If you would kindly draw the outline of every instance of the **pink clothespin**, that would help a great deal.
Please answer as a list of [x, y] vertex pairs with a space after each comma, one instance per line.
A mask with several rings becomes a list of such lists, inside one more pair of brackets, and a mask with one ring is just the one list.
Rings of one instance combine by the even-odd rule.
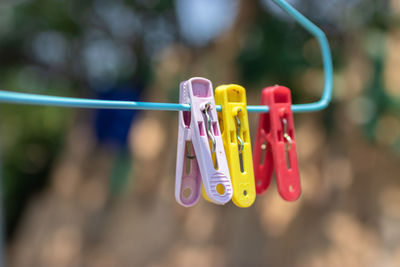
[[[175, 193], [176, 202], [186, 207], [193, 206], [198, 200], [200, 196], [202, 182], [201, 179], [201, 174], [199, 169], [197, 159], [193, 147], [192, 140], [191, 117], [191, 111], [180, 111], [179, 114], [178, 129], [177, 152], [176, 170]], [[183, 85], [184, 81], [180, 85], [180, 104], [186, 104], [190, 103], [189, 96]]]
[[[185, 206], [191, 206], [196, 203], [200, 194], [201, 188], [200, 175], [207, 195], [212, 202], [219, 204], [224, 204], [231, 200], [232, 196], [232, 187], [226, 157], [220, 132], [211, 82], [207, 79], [195, 77], [181, 83], [180, 88], [180, 103], [191, 104], [191, 111], [179, 111], [179, 124], [176, 177], [175, 197], [179, 203]], [[193, 146], [194, 153], [190, 151]]]

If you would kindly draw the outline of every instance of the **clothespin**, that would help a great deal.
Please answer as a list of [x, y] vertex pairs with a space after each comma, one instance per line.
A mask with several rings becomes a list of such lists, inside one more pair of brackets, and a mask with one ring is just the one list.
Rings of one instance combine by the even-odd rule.
[[[175, 188], [175, 198], [178, 203], [186, 207], [194, 206], [199, 199], [202, 182], [201, 175], [192, 142], [191, 113], [190, 111], [179, 111], [178, 128], [177, 153]], [[180, 85], [179, 103], [184, 104], [190, 103], [189, 94], [188, 96], [187, 90], [184, 90], [184, 81]]]
[[240, 207], [249, 207], [255, 200], [256, 194], [254, 178], [253, 164], [247, 112], [246, 95], [245, 89], [241, 86], [232, 84], [230, 85], [223, 85], [216, 88], [215, 95], [215, 100], [217, 105], [221, 105], [222, 111], [218, 116], [221, 130], [221, 134], [227, 158], [233, 189], [233, 195], [232, 200], [234, 204]]
[[260, 114], [254, 151], [254, 168], [256, 188], [257, 195], [262, 193], [270, 186], [273, 170], [275, 173], [278, 191], [284, 200], [293, 201], [299, 198], [301, 192], [298, 165], [296, 149], [296, 141], [294, 131], [293, 115], [291, 109], [291, 94], [288, 88], [276, 85], [274, 86], [265, 88], [262, 92], [261, 101], [261, 105], [269, 105], [269, 113]]
[[[180, 115], [180, 127], [186, 127], [190, 133], [195, 154], [189, 154], [196, 159], [206, 194], [211, 201], [218, 204], [224, 204], [231, 200], [232, 196], [232, 187], [225, 153], [219, 127], [215, 103], [213, 96], [213, 90], [211, 82], [207, 79], [195, 77], [181, 83], [181, 103], [191, 104], [191, 111], [185, 115], [181, 110]], [[184, 139], [178, 140], [178, 150], [176, 180], [176, 197], [179, 203], [183, 203], [182, 197], [186, 188], [190, 188], [194, 193], [193, 200], [187, 201], [192, 205], [197, 201], [201, 186], [197, 182], [192, 186], [186, 186], [192, 182], [184, 185], [183, 166], [184, 149], [182, 143]], [[185, 132], [185, 128], [179, 131]], [[189, 137], [189, 133], [187, 135], [186, 142]], [[193, 160], [191, 167], [195, 165]], [[178, 135], [178, 138], [182, 137]], [[183, 122], [181, 121], [182, 116]]]

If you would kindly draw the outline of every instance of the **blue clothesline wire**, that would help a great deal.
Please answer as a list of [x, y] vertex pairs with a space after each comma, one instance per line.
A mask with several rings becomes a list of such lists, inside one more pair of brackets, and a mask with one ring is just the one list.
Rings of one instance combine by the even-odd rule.
[[[190, 105], [186, 104], [168, 103], [141, 102], [129, 101], [122, 101], [104, 100], [64, 97], [41, 95], [6, 91], [0, 90], [0, 102], [37, 105], [57, 106], [64, 107], [84, 108], [105, 109], [130, 109], [153, 110], [164, 110], [171, 111], [190, 110]], [[333, 72], [331, 54], [329, 44], [323, 31], [314, 24], [284, 0], [272, 0], [291, 16], [303, 27], [315, 37], [318, 41], [321, 49], [324, 73], [324, 86], [321, 99], [316, 102], [304, 104], [296, 104], [292, 105], [292, 112], [309, 112], [321, 110], [327, 107], [331, 100], [332, 92], [332, 78]], [[268, 112], [268, 106], [250, 105], [247, 108], [248, 112]], [[221, 107], [217, 105], [217, 110], [220, 111]]]

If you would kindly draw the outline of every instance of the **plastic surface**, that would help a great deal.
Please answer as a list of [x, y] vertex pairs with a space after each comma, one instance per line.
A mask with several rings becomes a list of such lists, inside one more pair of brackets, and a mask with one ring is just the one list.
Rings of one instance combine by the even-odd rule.
[[[29, 94], [5, 91], [0, 91], [0, 102], [6, 102], [23, 104], [44, 105], [67, 107], [84, 108], [111, 109], [131, 109], [154, 110], [165, 110], [176, 111], [183, 110], [190, 111], [190, 106], [186, 104], [164, 103], [139, 102], [127, 101], [114, 101], [90, 99], [75, 98], [51, 96]], [[321, 99], [313, 103], [293, 105], [292, 112], [308, 112], [320, 110], [326, 108], [331, 101], [332, 89], [332, 62], [329, 44], [325, 35], [322, 30], [305, 17], [284, 0], [272, 0], [278, 5], [318, 40], [321, 50], [324, 72], [324, 85]], [[248, 112], [268, 112], [268, 106], [247, 106]], [[220, 107], [217, 107], [217, 111], [220, 111]]]
[[[190, 79], [182, 84], [184, 94], [188, 94], [191, 107], [191, 119], [190, 126], [192, 133], [192, 141], [197, 160], [201, 175], [204, 188], [209, 199], [216, 204], [224, 204], [231, 200], [232, 196], [232, 187], [225, 152], [219, 126], [213, 93], [212, 82], [206, 79], [196, 77]], [[215, 140], [215, 153], [212, 153], [212, 146], [207, 131], [210, 131]], [[210, 121], [207, 120], [206, 111], [209, 104], [208, 116]]]
[[[199, 169], [195, 151], [194, 152], [192, 141], [191, 116], [191, 111], [179, 111], [178, 128], [177, 151], [176, 169], [175, 194], [176, 201], [183, 206], [188, 207], [193, 206], [199, 200], [202, 183], [200, 170]], [[184, 91], [183, 82], [180, 85], [180, 103], [186, 104], [191, 102], [187, 91]]]
[[[215, 92], [215, 98], [216, 104], [220, 104], [222, 108], [222, 112], [218, 114], [221, 131], [221, 135], [223, 140], [233, 188], [232, 202], [239, 207], [248, 207], [252, 205], [255, 200], [256, 194], [254, 178], [252, 154], [248, 120], [246, 105], [246, 93], [244, 88], [238, 85], [232, 84], [230, 85], [222, 85], [218, 87]], [[243, 143], [243, 149], [240, 148], [241, 143], [241, 139]], [[238, 133], [240, 140], [236, 137]], [[239, 153], [240, 149], [243, 152]], [[237, 121], [239, 119], [239, 125]]]
[[[267, 114], [260, 114], [254, 150], [254, 169], [257, 194], [263, 193], [271, 184], [273, 170], [275, 173], [278, 190], [283, 199], [290, 201], [297, 200], [301, 192], [296, 147], [296, 141], [294, 131], [293, 115], [290, 108], [291, 104], [291, 94], [288, 88], [281, 86], [266, 87], [262, 92], [261, 100], [261, 104], [270, 106], [270, 112]], [[285, 133], [289, 134], [285, 139]]]

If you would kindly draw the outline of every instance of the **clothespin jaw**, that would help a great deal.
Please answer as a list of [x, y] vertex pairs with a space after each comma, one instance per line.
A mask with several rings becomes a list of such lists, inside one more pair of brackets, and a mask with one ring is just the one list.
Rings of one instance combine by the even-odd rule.
[[296, 141], [294, 131], [293, 115], [291, 109], [291, 94], [289, 89], [284, 86], [277, 86], [267, 87], [262, 91], [261, 104], [269, 106], [269, 113], [260, 114], [260, 116], [255, 145], [254, 154], [255, 177], [257, 193], [262, 193], [267, 189], [271, 182], [273, 170], [277, 181], [277, 187], [280, 194], [284, 200], [293, 201], [299, 198], [301, 192], [298, 165], [296, 147]]
[[232, 186], [227, 162], [219, 125], [213, 93], [212, 82], [206, 79], [196, 77], [188, 80], [183, 83], [183, 90], [188, 94], [191, 107], [191, 120], [190, 125], [192, 137], [192, 141], [195, 152], [205, 191], [209, 200], [217, 204], [224, 204], [231, 200], [232, 196]]
[[247, 112], [246, 93], [244, 87], [234, 84], [222, 85], [218, 87], [215, 92], [215, 100], [217, 105], [221, 105], [222, 109], [218, 116], [221, 129], [221, 133], [229, 168], [233, 190], [233, 195], [232, 200], [234, 204], [240, 207], [248, 207], [252, 205], [255, 200], [256, 195], [254, 178], [252, 154], [249, 130], [249, 126]]
[[[178, 128], [177, 153], [175, 188], [175, 197], [177, 202], [183, 206], [188, 207], [193, 206], [199, 200], [202, 182], [201, 181], [201, 175], [192, 142], [191, 115], [191, 111], [179, 111]], [[180, 104], [186, 104], [190, 103], [189, 94], [185, 89], [182, 82], [180, 85]]]

